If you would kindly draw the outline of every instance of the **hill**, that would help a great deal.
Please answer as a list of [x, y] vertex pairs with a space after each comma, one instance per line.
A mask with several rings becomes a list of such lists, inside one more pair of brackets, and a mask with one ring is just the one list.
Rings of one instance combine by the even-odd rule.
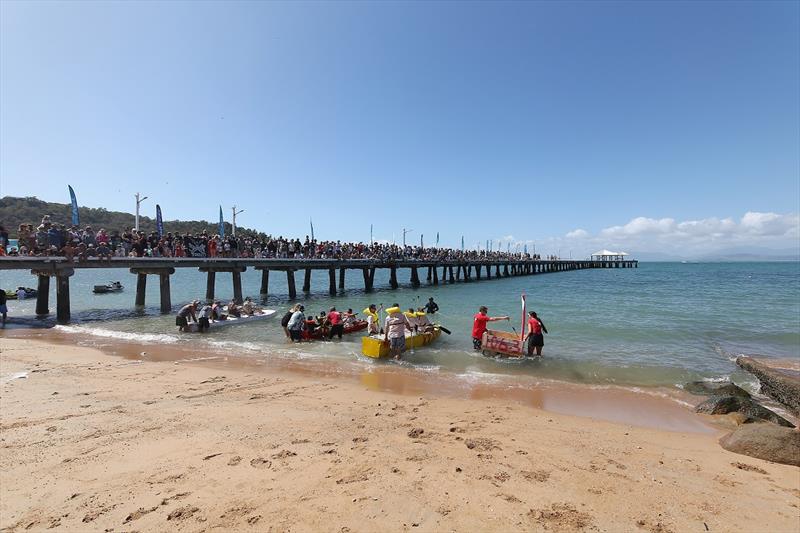
[[[52, 222], [71, 226], [71, 209], [69, 204], [46, 202], [34, 197], [7, 197], [0, 198], [0, 225], [6, 228], [11, 238], [16, 238], [19, 224], [39, 225], [44, 214], [50, 215]], [[82, 227], [89, 225], [95, 229], [104, 228], [108, 231], [121, 230], [134, 227], [135, 216], [130, 213], [107, 210], [103, 208], [94, 208], [79, 206], [80, 221]], [[183, 233], [198, 233], [205, 230], [212, 234], [218, 233], [218, 224], [203, 220], [192, 221], [164, 220], [164, 232]], [[156, 223], [154, 218], [140, 215], [140, 230], [150, 233], [156, 229]], [[237, 227], [237, 235], [264, 236], [264, 234], [242, 227]], [[231, 233], [232, 227], [229, 222], [224, 222], [226, 236]]]

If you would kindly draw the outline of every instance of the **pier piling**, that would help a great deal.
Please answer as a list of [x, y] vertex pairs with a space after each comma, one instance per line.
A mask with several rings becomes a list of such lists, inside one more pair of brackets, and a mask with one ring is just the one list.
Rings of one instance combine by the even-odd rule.
[[390, 267], [390, 285], [392, 289], [397, 289], [398, 287], [397, 276], [397, 269], [394, 265]]
[[310, 268], [306, 268], [304, 274], [304, 280], [302, 290], [305, 293], [309, 293], [311, 288], [311, 281], [312, 273]]
[[294, 269], [287, 269], [286, 271], [287, 279], [288, 293], [290, 299], [296, 299], [296, 291]]
[[329, 295], [336, 295], [337, 291], [336, 286], [336, 270], [332, 267], [329, 271]]
[[50, 314], [49, 307], [50, 277], [49, 275], [38, 275], [36, 310], [35, 311], [37, 316], [44, 316]]
[[207, 274], [206, 296], [206, 300], [213, 303], [215, 296], [215, 279], [216, 271], [208, 271]]
[[266, 299], [268, 295], [269, 291], [269, 277], [270, 273], [269, 269], [261, 269], [261, 278], [260, 295], [262, 299]]
[[160, 287], [160, 309], [162, 313], [170, 313], [172, 308], [171, 302], [170, 281], [170, 273], [166, 272], [159, 273]]

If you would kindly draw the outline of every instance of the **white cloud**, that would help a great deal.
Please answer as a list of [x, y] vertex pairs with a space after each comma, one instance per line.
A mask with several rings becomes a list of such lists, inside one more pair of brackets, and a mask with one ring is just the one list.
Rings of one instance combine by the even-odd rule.
[[750, 248], [798, 249], [800, 245], [800, 216], [796, 214], [785, 214], [754, 212], [747, 212], [738, 221], [731, 217], [721, 219], [714, 217], [696, 220], [677, 221], [672, 218], [661, 218], [637, 217], [622, 225], [608, 227], [592, 233], [583, 229], [575, 229], [562, 236], [536, 240], [537, 250], [544, 254], [560, 251], [563, 257], [566, 249], [572, 251], [574, 257], [586, 256], [596, 249], [605, 248], [613, 250], [619, 249], [631, 252], [656, 252], [689, 257], [711, 254], [717, 250], [736, 249], [746, 251]]

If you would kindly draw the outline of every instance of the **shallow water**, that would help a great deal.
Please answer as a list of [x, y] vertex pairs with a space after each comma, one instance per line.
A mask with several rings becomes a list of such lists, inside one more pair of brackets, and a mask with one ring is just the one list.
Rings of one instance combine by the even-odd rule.
[[[377, 271], [374, 293], [364, 294], [359, 271], [349, 271], [345, 291], [336, 297], [327, 296], [327, 273], [316, 271], [310, 296], [299, 296], [309, 315], [331, 307], [360, 311], [370, 303], [407, 307], [421, 305], [432, 295], [442, 308], [435, 318], [453, 331], [452, 336], [442, 335], [433, 346], [411, 353], [401, 365], [411, 370], [467, 382], [489, 383], [507, 379], [526, 378], [604, 385], [673, 387], [694, 379], [731, 380], [753, 389], [753, 378], [737, 370], [732, 358], [742, 353], [771, 357], [800, 358], [800, 263], [641, 263], [638, 269], [598, 269], [433, 286], [388, 288], [388, 271]], [[135, 276], [122, 269], [112, 270], [78, 270], [71, 280], [72, 325], [56, 327], [83, 344], [100, 346], [118, 340], [196, 348], [197, 354], [224, 353], [235, 357], [300, 359], [328, 364], [338, 362], [363, 366], [394, 364], [367, 359], [360, 355], [360, 336], [354, 335], [340, 342], [287, 345], [278, 321], [289, 303], [285, 275], [272, 272], [267, 306], [280, 311], [270, 321], [218, 330], [205, 336], [176, 334], [173, 315], [159, 315], [157, 278], [150, 277], [147, 295], [148, 307], [142, 312], [133, 311]], [[529, 310], [536, 310], [547, 326], [543, 360], [520, 360], [489, 359], [471, 350], [471, 318], [479, 305], [488, 305], [491, 315], [511, 315], [511, 323], [499, 322], [499, 328], [520, 330], [519, 294], [526, 292]], [[189, 269], [180, 269], [171, 279], [173, 303], [178, 304], [205, 295], [205, 275]], [[25, 325], [53, 325], [53, 319], [34, 319], [35, 300], [9, 301], [10, 314]], [[2, 271], [0, 275], [0, 287], [33, 286], [36, 279], [28, 273]], [[127, 289], [120, 294], [93, 295], [92, 285], [119, 279]], [[253, 270], [243, 273], [244, 292], [257, 297], [261, 274]], [[217, 295], [222, 299], [233, 294], [230, 276], [217, 274]], [[408, 280], [408, 271], [399, 272], [400, 281]], [[55, 289], [51, 295], [51, 310], [55, 309]]]

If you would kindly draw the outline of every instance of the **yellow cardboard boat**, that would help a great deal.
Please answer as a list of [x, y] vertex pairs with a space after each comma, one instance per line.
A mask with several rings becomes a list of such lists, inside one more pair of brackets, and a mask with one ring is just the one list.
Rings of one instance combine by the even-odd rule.
[[[389, 343], [383, 343], [384, 335], [362, 336], [362, 351], [363, 355], [373, 358], [384, 358], [389, 356]], [[416, 333], [412, 336], [410, 332], [406, 332], [405, 343], [406, 351], [414, 348], [418, 348], [429, 344], [439, 337], [441, 332], [438, 326], [434, 326], [433, 331], [428, 333]]]

